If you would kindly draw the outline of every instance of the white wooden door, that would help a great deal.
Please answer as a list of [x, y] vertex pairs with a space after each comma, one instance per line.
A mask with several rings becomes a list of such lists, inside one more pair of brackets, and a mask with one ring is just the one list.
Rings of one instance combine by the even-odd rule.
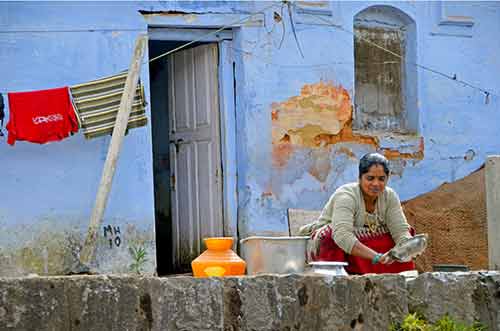
[[168, 73], [168, 83], [170, 126], [169, 130], [171, 171], [173, 239], [173, 260], [176, 268], [187, 268], [192, 260], [204, 250], [203, 238], [223, 235], [222, 196], [219, 119], [218, 88], [218, 51], [217, 44], [208, 44], [174, 53], [168, 57], [169, 68]]

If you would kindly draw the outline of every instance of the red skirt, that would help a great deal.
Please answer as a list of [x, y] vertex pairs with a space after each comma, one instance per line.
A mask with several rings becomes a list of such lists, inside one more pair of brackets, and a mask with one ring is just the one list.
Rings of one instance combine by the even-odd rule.
[[[311, 239], [319, 240], [319, 249], [315, 252], [310, 252], [310, 259], [313, 261], [330, 261], [347, 262], [346, 271], [350, 274], [383, 273], [398, 273], [403, 271], [414, 270], [415, 266], [413, 261], [407, 262], [394, 262], [390, 264], [372, 264], [370, 260], [348, 254], [343, 251], [334, 241], [332, 237], [332, 228], [328, 225], [312, 233]], [[384, 254], [396, 245], [389, 232], [370, 236], [364, 236], [357, 238], [361, 243], [379, 253]], [[411, 235], [415, 234], [414, 230], [412, 227], [410, 230]]]

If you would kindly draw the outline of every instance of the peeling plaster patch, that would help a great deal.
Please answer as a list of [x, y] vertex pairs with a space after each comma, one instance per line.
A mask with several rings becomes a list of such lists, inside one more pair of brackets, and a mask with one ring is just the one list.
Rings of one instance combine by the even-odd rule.
[[423, 151], [419, 151], [414, 153], [402, 153], [396, 150], [382, 150], [383, 153], [386, 158], [390, 160], [401, 159], [415, 159], [422, 160], [424, 156]]
[[[416, 150], [404, 145], [404, 139], [395, 139], [397, 143], [390, 147], [382, 146], [378, 136], [356, 133], [352, 129], [352, 104], [350, 96], [347, 90], [341, 86], [336, 86], [331, 83], [320, 82], [315, 84], [304, 85], [299, 96], [292, 97], [284, 102], [272, 104], [271, 116], [272, 124], [273, 166], [281, 169], [286, 166], [295, 150], [298, 146], [320, 150], [312, 152], [313, 164], [308, 171], [320, 181], [324, 181], [330, 169], [326, 164], [326, 157], [322, 154], [330, 154], [330, 150], [325, 147], [343, 142], [347, 142], [370, 145], [381, 151], [388, 159], [411, 159], [422, 160], [424, 155], [424, 146], [422, 136]], [[354, 157], [353, 153], [344, 149], [348, 156]]]
[[321, 148], [341, 142], [351, 142], [378, 146], [378, 139], [375, 137], [353, 133], [352, 126], [352, 104], [350, 96], [347, 90], [341, 86], [336, 86], [331, 83], [320, 82], [315, 84], [306, 85], [301, 89], [301, 94], [280, 103], [273, 103], [271, 112], [272, 126], [273, 162], [275, 166], [282, 167], [286, 164], [295, 146], [311, 148]]
[[261, 198], [274, 199], [281, 202], [285, 201], [300, 208], [302, 202], [300, 198], [306, 191], [326, 191], [358, 176], [350, 173], [350, 167], [356, 167], [359, 157], [365, 152], [378, 151], [388, 157], [393, 169], [393, 175], [402, 177], [405, 167], [413, 161], [413, 165], [424, 157], [424, 137], [389, 132], [371, 131], [352, 131], [352, 100], [347, 90], [341, 86], [321, 81], [315, 84], [304, 85], [299, 94], [279, 103], [273, 103], [271, 108], [272, 140], [272, 167], [270, 185], [263, 192]]
[[374, 145], [372, 146], [379, 147], [379, 142], [377, 137], [365, 135], [355, 134], [352, 129], [352, 119], [348, 120], [342, 130], [337, 134], [331, 134], [323, 133], [318, 135], [315, 139], [317, 145], [328, 144], [336, 144], [342, 142], [351, 142], [361, 144]]
[[111, 35], [114, 39], [115, 38], [121, 35], [123, 33], [120, 31], [112, 31]]
[[383, 148], [382, 146], [381, 151], [387, 159], [391, 160], [400, 159], [407, 159], [422, 160], [424, 157], [424, 141], [423, 137], [420, 137], [418, 145], [417, 150], [412, 152], [404, 152], [400, 150], [407, 146], [402, 146], [402, 148], [400, 149], [388, 148]]
[[[325, 181], [331, 168], [329, 158], [331, 150], [327, 146], [336, 144], [340, 142], [352, 142], [377, 146], [378, 142], [377, 138], [368, 136], [354, 134], [352, 130], [352, 105], [350, 96], [347, 90], [341, 86], [336, 86], [331, 83], [320, 82], [315, 84], [304, 85], [299, 96], [293, 97], [281, 103], [273, 103], [271, 114], [272, 123], [273, 165], [276, 169], [286, 167], [292, 155], [298, 147], [313, 149], [311, 155], [314, 163], [308, 168], [309, 173], [321, 182]], [[345, 150], [351, 157], [352, 153]]]
[[391, 170], [391, 174], [397, 176], [402, 177], [404, 170], [408, 163], [407, 161], [412, 160], [412, 165], [415, 165], [416, 162], [424, 158], [424, 140], [422, 136], [416, 146], [411, 145], [411, 144], [407, 146], [403, 145], [397, 149], [393, 148], [380, 148], [380, 152], [389, 160]]
[[285, 141], [294, 145], [298, 145], [306, 147], [316, 147], [319, 145], [314, 139], [321, 134], [329, 134], [334, 135], [339, 134], [341, 130], [351, 118], [352, 114], [351, 100], [347, 90], [340, 86], [335, 86], [330, 83], [320, 82], [316, 84], [306, 85], [302, 88], [300, 95], [291, 98], [283, 102], [272, 104], [272, 136], [273, 146]]

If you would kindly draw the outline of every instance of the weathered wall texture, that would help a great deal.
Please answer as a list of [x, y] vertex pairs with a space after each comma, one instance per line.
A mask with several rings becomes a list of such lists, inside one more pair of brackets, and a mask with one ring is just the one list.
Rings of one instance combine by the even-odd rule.
[[[3, 182], [0, 188], [0, 275], [53, 274], [67, 274], [77, 260], [89, 221], [111, 136], [86, 141], [81, 133], [59, 142], [42, 145], [19, 142], [13, 147], [7, 145], [5, 139], [0, 139], [0, 159]], [[129, 67], [136, 36], [148, 30], [139, 13], [123, 3], [17, 3], [2, 2], [0, 6], [0, 70], [1, 74], [0, 91], [8, 92], [44, 89], [80, 83], [116, 73]], [[99, 241], [97, 259], [93, 269], [100, 272], [127, 272], [133, 260], [129, 251], [130, 246], [143, 247], [147, 252], [148, 261], [143, 265], [146, 272], [154, 273], [155, 267], [154, 217], [150, 126], [131, 130], [125, 138], [102, 226], [99, 230]], [[148, 66], [142, 66], [142, 81], [148, 90]]]
[[[416, 107], [408, 116], [416, 126], [411, 135], [389, 130], [357, 132], [352, 126], [355, 89], [354, 36], [344, 30], [353, 31], [354, 16], [371, 6], [384, 5], [410, 18], [415, 24], [413, 58], [419, 63], [493, 91], [500, 91], [498, 76], [500, 44], [496, 35], [500, 27], [500, 6], [495, 2], [335, 2], [294, 3], [292, 10], [297, 38], [304, 56], [299, 54], [287, 9], [281, 2], [205, 2], [157, 1], [151, 2], [1, 2], [0, 7], [0, 92], [41, 89], [82, 82], [112, 74], [128, 66], [135, 38], [140, 33], [147, 33], [148, 22], [139, 10], [155, 12], [166, 26], [175, 27], [179, 22], [197, 28], [221, 27], [225, 14], [249, 14], [273, 5], [262, 13], [263, 23], [233, 28], [232, 55], [235, 66], [235, 125], [226, 129], [236, 131], [236, 140], [229, 143], [236, 149], [238, 210], [239, 235], [243, 237], [253, 234], [283, 234], [288, 232], [287, 208], [320, 209], [337, 186], [357, 179], [357, 161], [364, 153], [379, 150], [391, 159], [395, 173], [389, 184], [406, 200], [466, 175], [483, 163], [487, 154], [498, 153], [497, 124], [500, 120], [499, 100], [441, 76], [419, 69], [406, 78]], [[76, 256], [90, 216], [110, 137], [86, 141], [78, 135], [61, 142], [41, 146], [20, 142], [13, 148], [0, 143], [2, 178], [0, 189], [0, 275], [36, 273], [51, 274], [63, 273]], [[131, 244], [144, 246], [148, 252], [147, 272], [155, 270], [153, 174], [151, 130], [149, 126], [131, 131], [125, 139], [101, 233], [98, 271], [123, 272], [132, 261], [128, 249]], [[141, 77], [149, 96], [148, 66], [143, 66]], [[106, 226], [120, 227], [120, 233], [104, 232]], [[329, 26], [319, 18], [330, 20], [341, 28]]]
[[[46, 274], [56, 274], [63, 275], [77, 272], [79, 265], [79, 256], [85, 238], [82, 233], [63, 225], [57, 228], [45, 223], [39, 226], [40, 234], [33, 234], [30, 239], [17, 235], [15, 228], [9, 233], [11, 238], [17, 238], [18, 242], [0, 247], [0, 263], [1, 267], [0, 274], [4, 276], [14, 276], [32, 273], [41, 275]], [[139, 230], [132, 222], [124, 226], [117, 222], [116, 226], [104, 224], [98, 234], [98, 242], [96, 252], [96, 258], [91, 268], [93, 272], [114, 273], [128, 273], [135, 272], [131, 265], [134, 261], [134, 254], [130, 249], [145, 249], [147, 261], [141, 264], [142, 272], [154, 273], [155, 245], [152, 229], [148, 231]], [[31, 230], [26, 230], [26, 234], [30, 234]]]
[[[338, 186], [357, 179], [358, 160], [364, 153], [379, 150], [391, 160], [393, 172], [389, 185], [405, 200], [429, 191], [443, 183], [457, 180], [478, 168], [484, 161], [487, 154], [496, 152], [500, 147], [494, 140], [494, 125], [488, 123], [499, 120], [498, 97], [485, 99], [485, 94], [408, 64], [415, 62], [442, 71], [455, 73], [465, 80], [473, 79], [497, 92], [500, 87], [494, 76], [483, 67], [488, 66], [498, 72], [500, 68], [494, 54], [488, 51], [500, 47], [498, 42], [490, 42], [482, 38], [491, 33], [483, 26], [498, 27], [500, 7], [485, 3], [425, 3], [391, 2], [388, 9], [414, 22], [414, 28], [407, 28], [407, 53], [412, 55], [406, 63], [403, 102], [414, 104], [398, 125], [380, 126], [356, 128], [353, 101], [356, 95], [355, 80], [354, 37], [341, 29], [353, 30], [355, 16], [370, 6], [387, 5], [387, 3], [333, 2], [322, 5], [332, 10], [332, 16], [323, 16], [341, 27], [329, 27], [313, 16], [295, 12], [296, 32], [304, 57], [299, 54], [290, 24], [286, 25], [284, 42], [280, 44], [282, 29], [269, 18], [266, 32], [256, 28], [241, 29], [236, 40], [236, 49], [238, 153], [239, 233], [243, 236], [254, 234], [287, 234], [287, 208], [320, 209]], [[448, 15], [459, 15], [472, 17], [473, 26], [443, 25]], [[384, 24], [385, 16], [377, 17], [375, 9], [364, 18], [367, 25]], [[479, 51], [482, 44], [488, 44], [488, 50]], [[380, 109], [381, 123], [386, 114]], [[447, 62], [452, 50], [455, 57]], [[290, 23], [286, 14], [284, 22]]]
[[403, 276], [382, 276], [328, 277], [295, 275], [200, 279], [188, 277], [156, 278], [140, 278], [109, 276], [88, 277], [0, 278], [0, 330], [162, 330], [375, 330], [388, 330], [392, 322], [399, 322], [410, 312], [419, 312], [432, 322], [448, 314], [456, 320], [471, 323], [477, 320], [491, 331], [500, 330], [500, 300], [498, 294], [500, 287], [500, 273], [430, 273], [420, 275], [417, 279], [406, 282]]

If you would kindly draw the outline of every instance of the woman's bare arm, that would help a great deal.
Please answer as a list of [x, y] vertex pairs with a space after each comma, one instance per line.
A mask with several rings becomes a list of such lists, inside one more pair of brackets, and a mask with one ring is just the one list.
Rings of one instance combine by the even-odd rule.
[[[372, 260], [378, 253], [370, 248], [361, 243], [362, 242], [357, 241], [354, 245], [351, 251], [351, 255], [356, 256], [367, 259]], [[378, 262], [384, 264], [389, 264], [393, 262], [393, 260], [386, 254], [384, 254], [380, 259]]]

